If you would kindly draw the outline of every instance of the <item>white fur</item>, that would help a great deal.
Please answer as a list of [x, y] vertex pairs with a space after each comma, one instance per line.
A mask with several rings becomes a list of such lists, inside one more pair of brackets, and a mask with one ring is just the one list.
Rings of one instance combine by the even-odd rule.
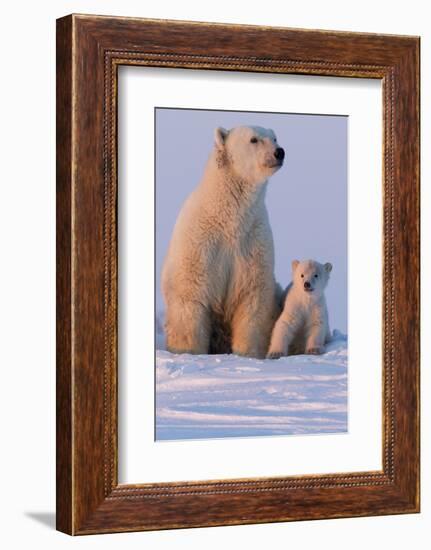
[[[288, 286], [283, 310], [273, 329], [270, 346], [267, 357], [273, 359], [292, 354], [321, 354], [324, 350], [324, 346], [330, 339], [330, 333], [327, 308], [324, 292], [329, 279], [329, 274], [333, 267], [329, 262], [323, 265], [313, 260], [302, 261], [294, 260], [292, 264], [293, 282]], [[309, 285], [309, 291], [306, 290], [304, 285]]]
[[[267, 180], [279, 167], [273, 153], [278, 146], [274, 132], [258, 127], [238, 127], [228, 131], [218, 127], [215, 132], [215, 146], [210, 156], [201, 182], [188, 198], [178, 216], [162, 272], [162, 289], [167, 309], [166, 320], [167, 349], [174, 352], [207, 354], [219, 322], [228, 329], [232, 352], [248, 356], [264, 357], [268, 346], [272, 327], [279, 312], [276, 297], [276, 289], [273, 271], [274, 265], [273, 239], [265, 203]], [[258, 141], [252, 144], [251, 138]]]

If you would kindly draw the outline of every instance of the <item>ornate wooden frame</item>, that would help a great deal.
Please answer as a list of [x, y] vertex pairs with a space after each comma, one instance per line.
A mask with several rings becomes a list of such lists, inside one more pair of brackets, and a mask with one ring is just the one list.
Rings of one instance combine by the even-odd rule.
[[[74, 15], [57, 20], [57, 529], [70, 534], [79, 534], [281, 521], [419, 512], [419, 37], [299, 30], [294, 29]], [[384, 160], [383, 371], [383, 471], [200, 482], [119, 485], [117, 477], [117, 302], [116, 201], [117, 193], [116, 136], [117, 67], [125, 64], [272, 73], [286, 73], [375, 78], [382, 80], [384, 109]]]

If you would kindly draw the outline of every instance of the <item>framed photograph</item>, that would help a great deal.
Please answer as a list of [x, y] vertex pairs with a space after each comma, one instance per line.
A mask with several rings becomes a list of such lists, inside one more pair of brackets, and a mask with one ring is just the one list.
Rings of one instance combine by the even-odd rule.
[[72, 535], [112, 532], [407, 513], [419, 512], [419, 37], [77, 15], [57, 20], [57, 529]]

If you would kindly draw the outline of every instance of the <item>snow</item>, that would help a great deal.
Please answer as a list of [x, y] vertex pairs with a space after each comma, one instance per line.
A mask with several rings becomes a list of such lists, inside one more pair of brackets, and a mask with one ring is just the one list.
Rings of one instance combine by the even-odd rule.
[[165, 351], [161, 323], [157, 323], [156, 354], [156, 440], [168, 440], [280, 435], [304, 435], [347, 432], [347, 337], [338, 331], [334, 331], [332, 341], [327, 346], [324, 354], [319, 356], [308, 355], [290, 356], [275, 360], [260, 360], [232, 355], [205, 355], [173, 354]]

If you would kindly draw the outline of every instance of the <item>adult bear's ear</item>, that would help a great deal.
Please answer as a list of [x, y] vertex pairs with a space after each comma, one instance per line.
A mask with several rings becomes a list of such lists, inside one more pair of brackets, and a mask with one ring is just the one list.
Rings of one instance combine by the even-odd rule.
[[332, 271], [332, 264], [328, 262], [324, 264], [324, 268], [325, 272], [329, 273], [330, 272]]
[[217, 127], [214, 133], [215, 143], [218, 148], [223, 148], [228, 134], [227, 130], [221, 127]]
[[300, 260], [293, 260], [291, 266], [292, 264], [292, 271], [293, 273], [300, 262], [298, 261]]

